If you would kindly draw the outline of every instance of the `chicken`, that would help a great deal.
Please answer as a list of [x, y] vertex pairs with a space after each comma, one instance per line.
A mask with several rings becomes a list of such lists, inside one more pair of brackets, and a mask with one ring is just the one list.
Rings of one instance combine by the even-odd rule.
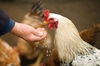
[[[79, 33], [82, 39], [87, 42], [94, 46], [97, 40], [97, 36], [100, 31], [100, 24], [98, 24], [88, 29], [83, 30]], [[59, 60], [58, 53], [56, 48], [55, 47], [52, 51], [51, 56], [48, 60], [49, 61], [44, 62], [41, 66], [45, 66], [43, 65], [48, 66], [60, 66]]]
[[20, 59], [18, 53], [15, 51], [14, 50], [9, 44], [0, 38], [0, 66], [20, 66]]
[[91, 28], [81, 31], [80, 34], [81, 38], [85, 41], [89, 43], [94, 46], [97, 40], [97, 36], [100, 31], [100, 24], [96, 24], [98, 25], [95, 25]]
[[[41, 51], [42, 52], [44, 53], [45, 52], [47, 52], [45, 51], [51, 49], [52, 45], [51, 42], [52, 44], [52, 39], [50, 34], [48, 33], [47, 37], [45, 39], [38, 42], [33, 42], [31, 43], [27, 42], [24, 40], [20, 38], [19, 37], [17, 45], [18, 46], [14, 47], [20, 54], [24, 56], [28, 59], [31, 60], [36, 58], [36, 56], [37, 58]], [[33, 3], [33, 5], [29, 13], [25, 15], [24, 20], [23, 18], [22, 23], [27, 24], [37, 29], [38, 28], [45, 28], [46, 29], [45, 25], [43, 23], [43, 7], [42, 9], [43, 2], [40, 0], [36, 1], [38, 0], [35, 0]], [[46, 53], [43, 55], [45, 56], [46, 54]]]
[[50, 29], [54, 29], [55, 27], [55, 34], [54, 43], [57, 49], [58, 53], [59, 60], [60, 64], [60, 66], [99, 66], [100, 64], [100, 50], [94, 47], [88, 43], [81, 39], [81, 38], [77, 29], [73, 23], [72, 22], [72, 21], [65, 17], [61, 15], [53, 13], [49, 13], [49, 10], [45, 10], [44, 13], [44, 23], [47, 24]]

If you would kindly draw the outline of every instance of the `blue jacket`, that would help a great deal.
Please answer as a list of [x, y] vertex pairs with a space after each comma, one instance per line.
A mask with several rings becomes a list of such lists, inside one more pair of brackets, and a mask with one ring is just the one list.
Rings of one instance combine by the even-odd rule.
[[0, 36], [7, 33], [7, 32], [12, 31], [10, 30], [14, 27], [15, 23], [11, 18], [10, 20], [10, 18], [4, 11], [0, 9]]

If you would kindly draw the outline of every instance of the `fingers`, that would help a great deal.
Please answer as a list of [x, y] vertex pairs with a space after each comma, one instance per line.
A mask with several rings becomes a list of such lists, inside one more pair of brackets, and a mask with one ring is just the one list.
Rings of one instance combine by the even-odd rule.
[[41, 32], [37, 35], [41, 37], [42, 36], [46, 33], [44, 31], [46, 30], [43, 28], [37, 28], [37, 31]]
[[43, 37], [36, 36], [32, 34], [30, 37], [27, 38], [29, 39], [25, 40], [29, 42], [33, 42], [36, 41], [34, 42], [39, 41], [43, 39]]
[[33, 30], [32, 33], [36, 36], [42, 36], [43, 34], [43, 32], [41, 30], [37, 29]]
[[44, 28], [40, 28], [36, 29], [34, 32], [33, 30], [33, 34], [31, 34], [28, 41], [30, 40], [31, 42], [34, 41], [39, 41], [45, 38], [47, 34], [47, 33]]
[[45, 38], [47, 35], [47, 33], [44, 29], [43, 31], [43, 36], [42, 34], [41, 38]]
[[33, 30], [33, 34], [36, 36], [42, 37], [45, 33], [46, 33], [44, 28], [37, 28], [34, 32]]
[[45, 31], [44, 30], [46, 29], [42, 28], [37, 28], [37, 30]]
[[46, 30], [43, 28], [39, 28], [36, 30], [39, 30], [44, 33], [39, 37], [44, 38], [45, 38], [47, 34]]
[[43, 28], [38, 28], [36, 29], [28, 25], [19, 23], [15, 23], [15, 25], [13, 29], [12, 28], [11, 33], [19, 37], [20, 37], [29, 42], [38, 41], [39, 41], [45, 38], [47, 34], [46, 30]]
[[43, 32], [42, 31], [38, 31], [37, 35], [38, 34], [37, 36], [41, 37], [43, 34]]

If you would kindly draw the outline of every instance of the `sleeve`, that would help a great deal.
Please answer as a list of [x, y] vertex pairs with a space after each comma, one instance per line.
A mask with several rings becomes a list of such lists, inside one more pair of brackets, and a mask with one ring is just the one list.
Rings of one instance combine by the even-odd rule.
[[10, 30], [14, 27], [15, 23], [12, 19], [10, 19], [8, 15], [2, 10], [0, 8], [0, 36], [7, 33], [7, 32], [12, 31]]

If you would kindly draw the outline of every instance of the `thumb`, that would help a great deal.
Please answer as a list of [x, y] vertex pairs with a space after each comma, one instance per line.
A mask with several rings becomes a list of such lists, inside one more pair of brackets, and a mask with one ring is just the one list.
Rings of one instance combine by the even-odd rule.
[[41, 37], [43, 34], [43, 32], [39, 30], [36, 30], [34, 35]]

